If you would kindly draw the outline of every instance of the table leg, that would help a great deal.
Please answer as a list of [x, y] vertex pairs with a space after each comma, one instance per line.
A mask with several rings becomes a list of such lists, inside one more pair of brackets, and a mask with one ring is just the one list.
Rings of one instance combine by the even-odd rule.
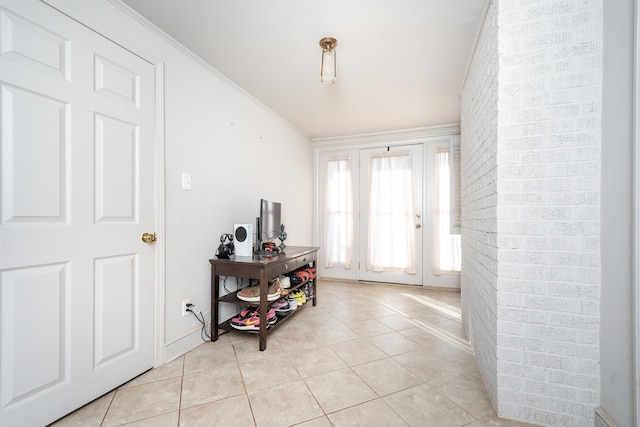
[[211, 341], [217, 341], [219, 337], [218, 320], [218, 309], [219, 287], [219, 277], [216, 273], [216, 268], [213, 263], [211, 266], [211, 306], [210, 308], [211, 312], [210, 333], [211, 337]]
[[262, 269], [260, 272], [260, 303], [259, 310], [260, 318], [259, 341], [259, 350], [263, 352], [266, 348], [266, 338], [268, 322], [267, 316], [268, 314], [268, 303], [267, 299], [268, 287], [268, 281], [266, 275], [266, 270]]
[[311, 280], [311, 281], [313, 288], [313, 292], [312, 305], [315, 306], [317, 305], [317, 292], [318, 292], [316, 284], [317, 283], [315, 278]]

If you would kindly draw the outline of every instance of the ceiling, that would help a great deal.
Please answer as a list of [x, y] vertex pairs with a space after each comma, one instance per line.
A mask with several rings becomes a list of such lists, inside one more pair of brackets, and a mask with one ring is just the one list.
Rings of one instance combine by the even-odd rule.
[[[293, 0], [121, 0], [190, 50], [238, 86], [282, 117], [307, 137], [315, 139], [412, 129], [460, 122], [460, 93], [480, 25], [489, 0], [331, 0], [315, 1]], [[319, 78], [321, 54], [319, 40], [324, 37], [337, 38], [337, 79], [335, 84], [321, 83]]]

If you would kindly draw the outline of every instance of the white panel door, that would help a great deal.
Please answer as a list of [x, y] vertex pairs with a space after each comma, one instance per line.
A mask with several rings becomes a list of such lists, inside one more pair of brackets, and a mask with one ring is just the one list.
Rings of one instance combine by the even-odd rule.
[[0, 0], [0, 425], [45, 425], [153, 367], [153, 340], [154, 246], [141, 242], [141, 234], [154, 231], [154, 66], [37, 0]]
[[[360, 235], [359, 242], [360, 246], [359, 253], [360, 260], [359, 265], [359, 280], [418, 285], [423, 285], [423, 241], [423, 233], [422, 227], [423, 219], [423, 144], [412, 145], [360, 150], [360, 189], [359, 193], [360, 201], [359, 229]], [[368, 261], [367, 257], [370, 245], [376, 244], [369, 241], [368, 234], [370, 204], [370, 194], [372, 190], [371, 159], [378, 154], [384, 154], [385, 152], [398, 153], [410, 153], [413, 187], [413, 211], [411, 215], [413, 220], [412, 228], [415, 254], [415, 272], [411, 273], [395, 270], [373, 271], [367, 267]], [[390, 237], [386, 242], [376, 243], [388, 245], [391, 249], [394, 237]], [[391, 200], [382, 201], [383, 205], [393, 208]], [[389, 214], [396, 214], [393, 209], [389, 209]], [[378, 191], [374, 187], [372, 191]]]

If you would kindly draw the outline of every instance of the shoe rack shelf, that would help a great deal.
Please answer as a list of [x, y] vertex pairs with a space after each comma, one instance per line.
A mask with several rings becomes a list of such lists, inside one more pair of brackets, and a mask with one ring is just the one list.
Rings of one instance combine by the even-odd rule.
[[[308, 264], [315, 264], [318, 247], [286, 247], [283, 252], [271, 257], [256, 255], [252, 257], [232, 257], [228, 259], [210, 259], [211, 271], [211, 311], [212, 315], [211, 328], [211, 340], [216, 342], [220, 335], [220, 330], [228, 330], [233, 329], [228, 320], [219, 324], [219, 303], [251, 304], [237, 298], [237, 291], [224, 295], [220, 295], [220, 276], [227, 276], [257, 280], [260, 287], [259, 313], [267, 313], [270, 303], [267, 299], [268, 280], [293, 271]], [[269, 327], [268, 322], [261, 320], [259, 332], [259, 350], [263, 352], [266, 348], [268, 330], [272, 330], [276, 325]], [[314, 289], [312, 303], [315, 307], [317, 301], [317, 284], [315, 278], [308, 281]], [[290, 287], [290, 292], [304, 285], [302, 282], [301, 284]], [[294, 312], [279, 321], [286, 320], [296, 313]]]
[[[237, 291], [219, 297], [218, 302], [231, 303], [243, 308], [256, 306], [257, 303], [243, 300], [237, 297]], [[223, 334], [219, 330], [228, 331], [240, 331], [244, 333], [258, 334], [260, 330], [241, 330], [234, 328], [231, 324], [231, 319], [218, 323], [218, 337]], [[288, 320], [298, 312], [304, 308], [307, 304], [303, 305], [298, 305], [298, 307], [287, 315], [283, 317], [277, 316], [278, 320], [275, 324], [269, 324], [267, 327], [267, 334], [284, 322]], [[287, 291], [291, 293], [301, 288], [306, 284], [311, 284], [314, 290], [311, 300], [313, 305], [316, 306], [315, 291], [315, 279], [310, 279], [308, 280], [296, 285], [292, 285]], [[276, 300], [267, 302], [270, 304]]]

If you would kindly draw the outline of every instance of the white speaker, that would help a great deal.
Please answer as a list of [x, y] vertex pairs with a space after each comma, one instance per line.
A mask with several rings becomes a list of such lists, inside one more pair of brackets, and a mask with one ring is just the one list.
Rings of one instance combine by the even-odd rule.
[[251, 224], [234, 224], [234, 252], [236, 256], [252, 256], [253, 252], [254, 230], [254, 226]]

